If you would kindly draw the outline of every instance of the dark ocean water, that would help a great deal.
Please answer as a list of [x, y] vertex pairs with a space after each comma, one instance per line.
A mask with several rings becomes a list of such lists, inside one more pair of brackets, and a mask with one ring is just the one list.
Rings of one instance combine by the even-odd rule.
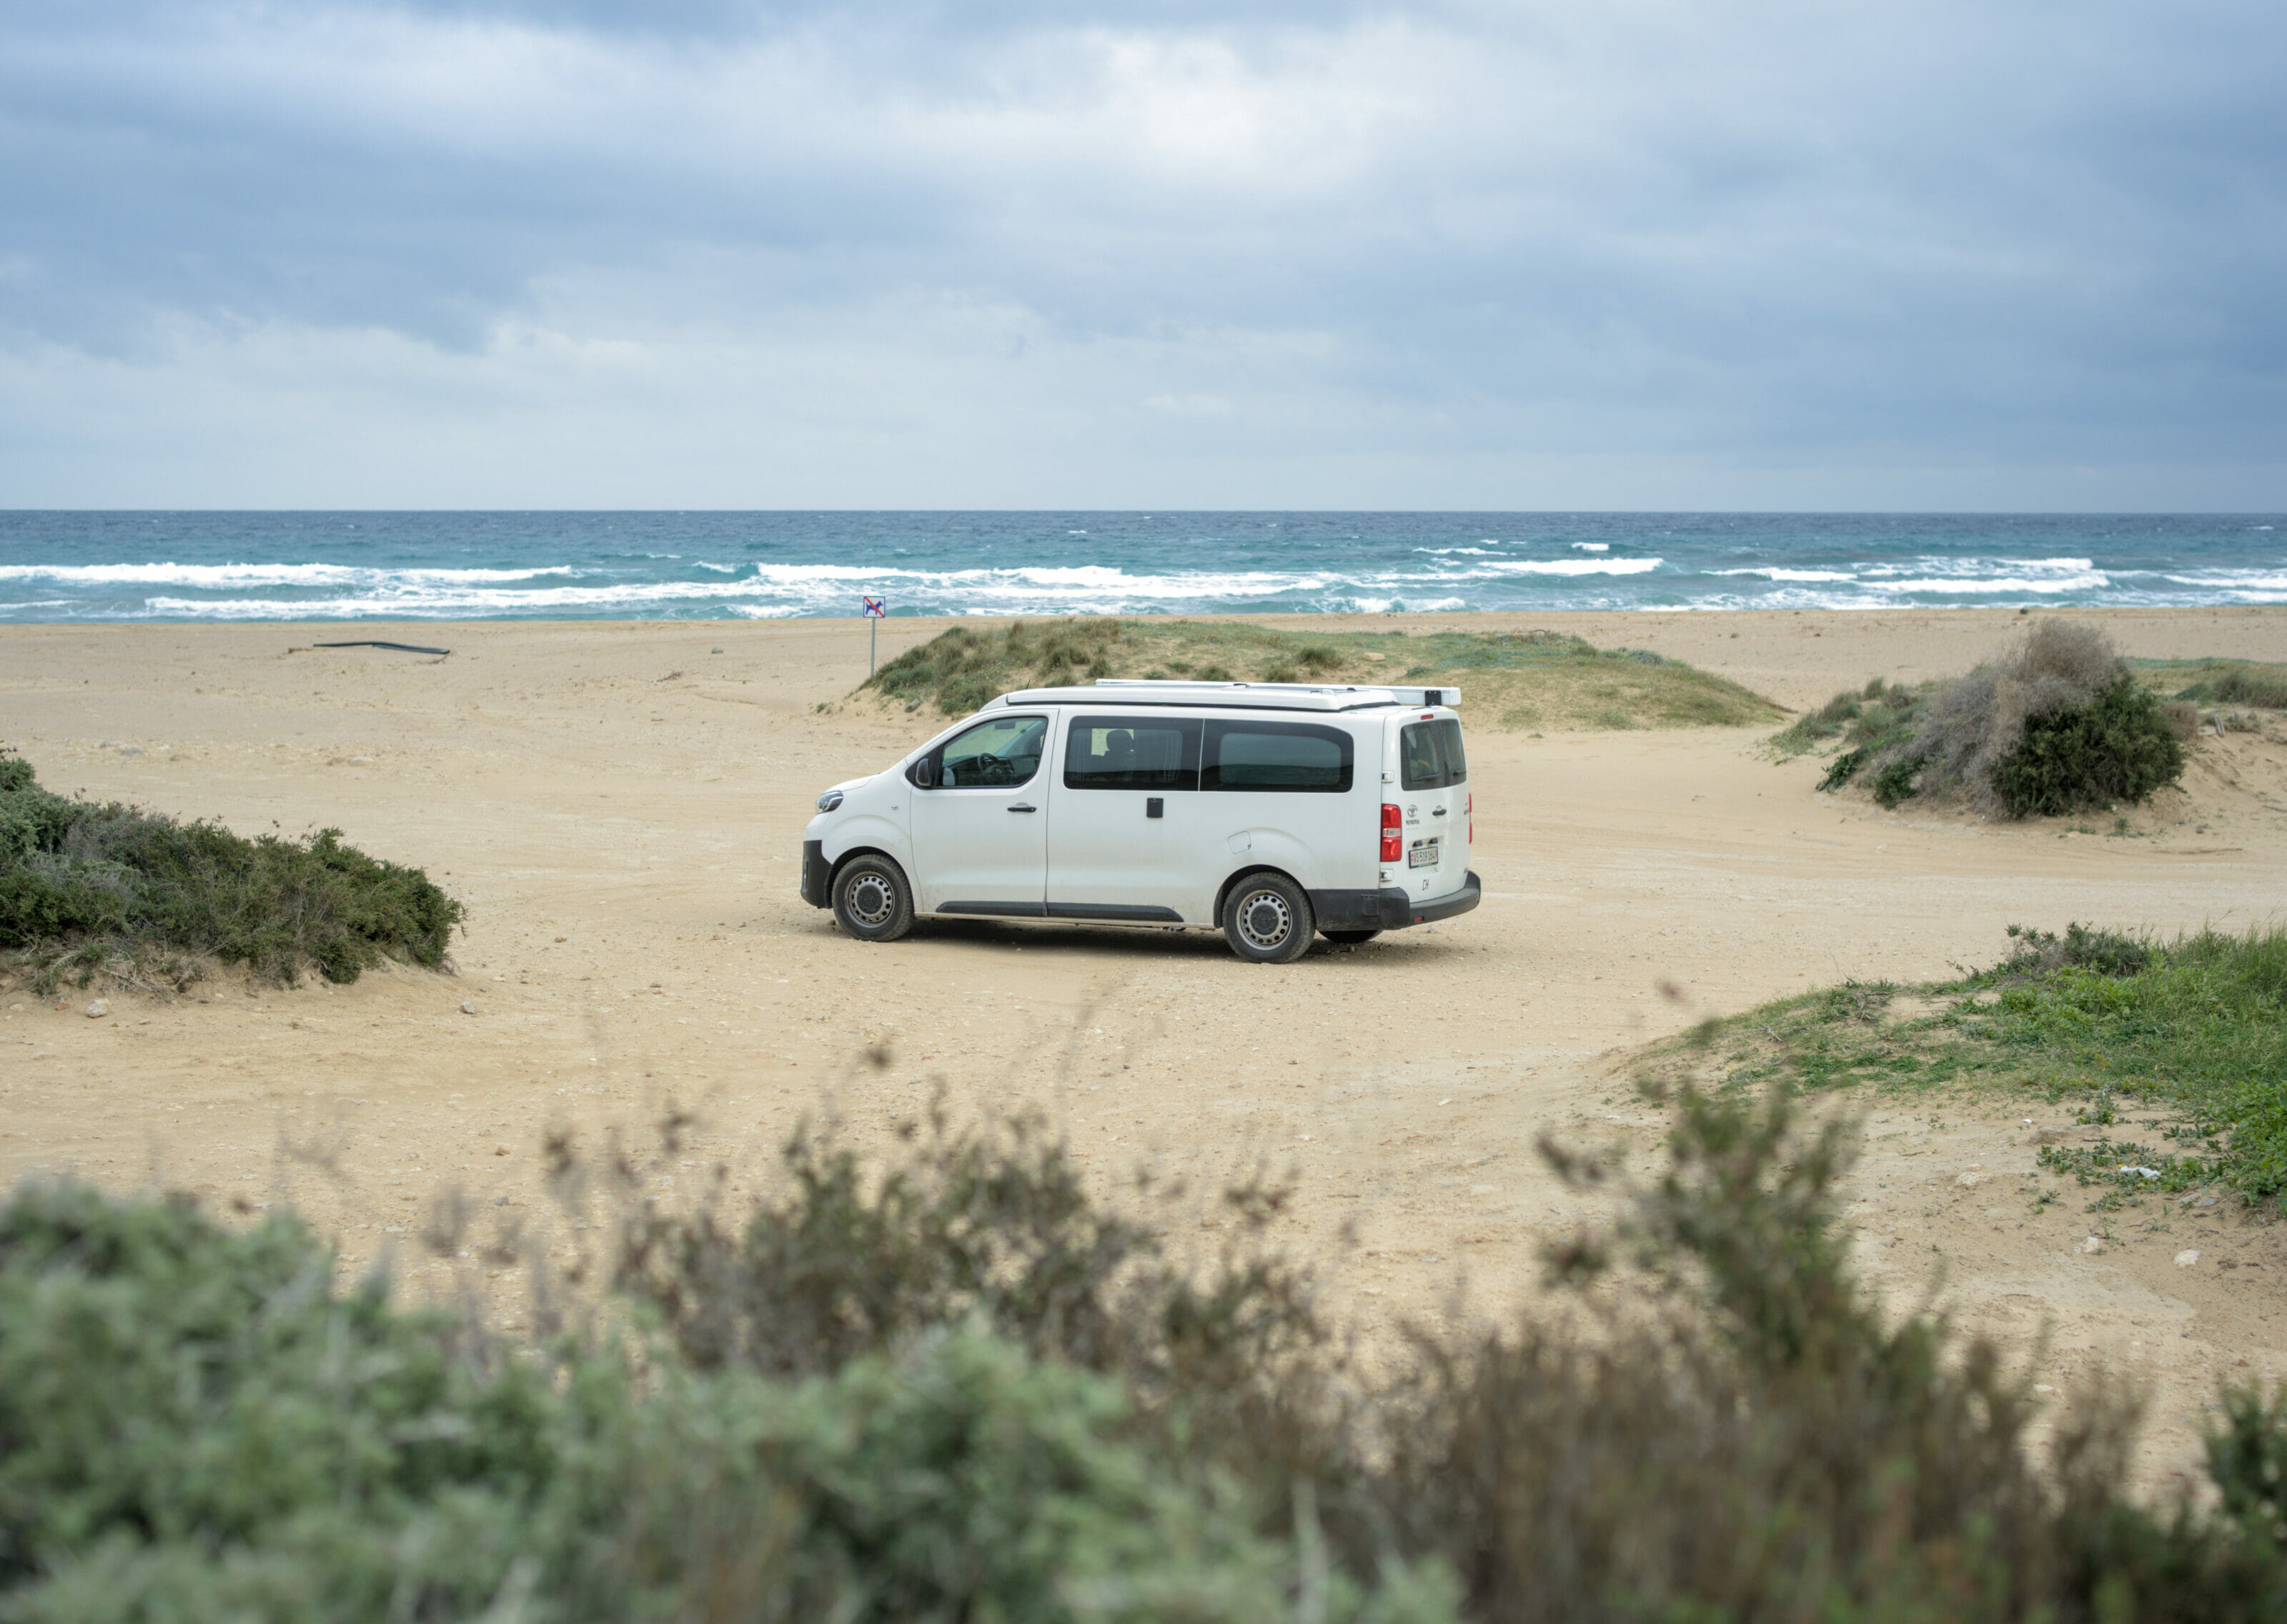
[[703, 619], [854, 615], [868, 593], [901, 615], [1540, 610], [1871, 609], [1910, 605], [2202, 605], [2287, 603], [2287, 520], [2278, 516], [2102, 516], [1249, 513], [381, 513], [54, 512], [0, 512], [0, 621], [99, 621], [410, 619]]

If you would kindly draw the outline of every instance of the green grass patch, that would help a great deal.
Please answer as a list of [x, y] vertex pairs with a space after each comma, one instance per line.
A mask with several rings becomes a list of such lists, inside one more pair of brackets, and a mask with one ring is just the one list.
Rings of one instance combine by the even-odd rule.
[[[2129, 1198], [2219, 1180], [2256, 1201], [2276, 1201], [2287, 1193], [2287, 929], [2259, 928], [2239, 935], [2204, 930], [2167, 942], [2074, 925], [2062, 935], [2012, 927], [2013, 954], [1996, 966], [1955, 981], [1906, 989], [1855, 984], [1781, 1001], [1719, 1024], [1713, 1062], [1729, 1085], [1775, 1084], [1792, 1092], [1869, 1087], [1911, 1092], [1955, 1085], [2018, 1090], [2072, 1108], [2083, 1126], [2102, 1130], [2142, 1111], [2146, 1138], [2046, 1147], [2044, 1164]], [[1685, 1064], [1685, 1049], [1671, 1045], [1660, 1063]]]
[[966, 714], [998, 694], [1026, 687], [1083, 684], [1103, 677], [1460, 686], [1477, 725], [1548, 730], [1765, 725], [1784, 713], [1741, 686], [1649, 651], [1599, 649], [1575, 636], [1549, 631], [1432, 633], [1296, 630], [1250, 622], [1072, 617], [980, 629], [959, 626], [884, 664], [857, 692], [949, 715]]
[[313, 967], [328, 980], [346, 983], [384, 957], [439, 968], [463, 909], [418, 870], [370, 857], [327, 829], [305, 839], [241, 836], [214, 822], [183, 823], [137, 808], [59, 796], [38, 786], [29, 762], [0, 753], [0, 949], [26, 968], [44, 992], [67, 976], [84, 985], [108, 968], [123, 979], [188, 983], [206, 958], [241, 965], [257, 974], [290, 982]]

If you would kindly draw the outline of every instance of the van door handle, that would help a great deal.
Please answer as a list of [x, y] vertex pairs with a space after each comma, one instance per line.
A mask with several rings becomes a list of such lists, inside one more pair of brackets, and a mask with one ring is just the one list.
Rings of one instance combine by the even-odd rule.
[[1037, 808], [1033, 804], [1020, 803], [1009, 806], [1007, 809], [1013, 813], [1024, 813], [1028, 814], [1035, 812]]
[[1433, 809], [1432, 816], [1447, 816], [1449, 809], [1442, 807]]

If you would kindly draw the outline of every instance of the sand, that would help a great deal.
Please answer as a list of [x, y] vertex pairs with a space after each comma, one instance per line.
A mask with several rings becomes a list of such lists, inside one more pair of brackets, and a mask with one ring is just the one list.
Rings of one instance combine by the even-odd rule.
[[[1814, 763], [1774, 764], [1753, 730], [1471, 736], [1481, 910], [1282, 969], [1242, 966], [1210, 934], [985, 925], [928, 926], [890, 947], [853, 943], [795, 896], [800, 832], [819, 788], [881, 767], [937, 724], [836, 702], [865, 673], [861, 624], [793, 623], [0, 627], [0, 730], [54, 787], [259, 831], [335, 827], [371, 853], [422, 864], [470, 908], [454, 976], [398, 969], [284, 991], [223, 978], [176, 1002], [110, 993], [107, 1016], [0, 993], [0, 1170], [194, 1190], [225, 1213], [292, 1202], [360, 1269], [387, 1257], [415, 1294], [453, 1272], [411, 1243], [443, 1190], [575, 1250], [540, 1177], [545, 1134], [645, 1147], [653, 1188], [684, 1196], [722, 1174], [740, 1190], [768, 1181], [772, 1151], [803, 1115], [833, 1114], [859, 1140], [882, 1139], [941, 1086], [954, 1110], [1042, 1108], [1108, 1184], [1142, 1169], [1207, 1184], [1259, 1164], [1294, 1178], [1291, 1244], [1321, 1261], [1331, 1300], [1373, 1335], [1402, 1317], [1511, 1312], [1535, 1287], [1538, 1247], [1585, 1215], [1535, 1155], [1538, 1137], [1652, 1149], [1658, 1123], [1627, 1084], [1629, 1051], [1700, 1018], [1847, 978], [1919, 980], [2000, 957], [2006, 924], [2244, 925], [2287, 911], [2287, 751], [2256, 735], [2205, 739], [2186, 787], [2137, 816], [2131, 838], [1897, 813], [1816, 794]], [[2115, 1222], [2101, 1252], [2082, 1195], [2032, 1211], [2033, 1136], [2066, 1116], [2021, 1098], [1951, 1097], [1936, 1107], [1867, 1094], [1868, 1149], [1850, 1190], [1863, 1266], [1903, 1306], [1926, 1292], [2030, 1359], [2052, 1387], [2102, 1359], [2154, 1384], [2140, 1477], [2156, 1486], [2195, 1465], [2197, 1426], [2220, 1376], [2287, 1376], [2287, 1232], [2236, 1213]], [[1877, 674], [1905, 680], [1961, 671], [2025, 623], [2011, 611], [1373, 617], [1370, 627], [1546, 626], [1688, 659], [1798, 707]], [[2287, 610], [2097, 613], [2127, 654], [2287, 659]], [[306, 645], [344, 635], [449, 646], [449, 658]], [[660, 1155], [648, 1127], [672, 1101], [700, 1119], [676, 1153]], [[890, 621], [883, 658], [944, 625]], [[495, 1267], [490, 1286], [515, 1320], [518, 1270]]]

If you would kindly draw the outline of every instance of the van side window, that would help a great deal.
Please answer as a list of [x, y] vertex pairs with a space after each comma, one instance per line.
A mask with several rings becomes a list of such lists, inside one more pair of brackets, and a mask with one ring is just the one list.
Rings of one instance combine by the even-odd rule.
[[1401, 786], [1405, 792], [1444, 787], [1447, 781], [1434, 722], [1418, 722], [1405, 725], [1400, 730], [1400, 751]]
[[1348, 792], [1352, 782], [1355, 746], [1351, 735], [1343, 729], [1310, 724], [1246, 721], [1212, 721], [1206, 724], [1200, 777], [1201, 790], [1292, 792]]
[[1070, 724], [1064, 766], [1064, 784], [1073, 789], [1197, 790], [1201, 726], [1199, 721], [1145, 716], [1076, 716]]
[[936, 779], [938, 788], [1013, 787], [1028, 783], [1037, 772], [1046, 739], [1046, 718], [1038, 716], [1001, 716], [967, 729], [942, 747]]

